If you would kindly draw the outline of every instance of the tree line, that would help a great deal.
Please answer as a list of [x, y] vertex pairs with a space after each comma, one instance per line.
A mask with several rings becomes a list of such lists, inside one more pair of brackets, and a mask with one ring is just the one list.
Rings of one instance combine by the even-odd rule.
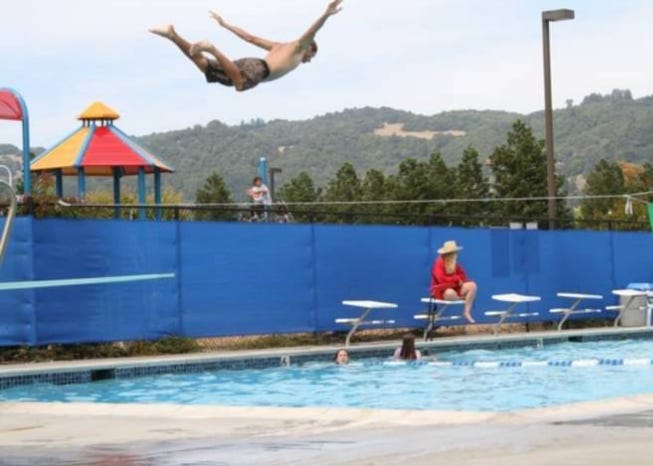
[[[545, 143], [534, 136], [532, 128], [521, 120], [515, 120], [507, 134], [505, 142], [494, 148], [487, 160], [481, 160], [478, 151], [472, 146], [465, 147], [458, 165], [447, 164], [439, 151], [435, 151], [426, 159], [406, 158], [390, 173], [374, 168], [360, 175], [350, 161], [343, 163], [334, 176], [321, 186], [316, 183], [311, 172], [303, 171], [286, 182], [276, 193], [275, 203], [287, 203], [294, 222], [353, 223], [417, 225], [505, 226], [510, 222], [537, 222], [540, 228], [547, 228], [547, 200], [510, 201], [506, 199], [541, 198], [547, 196]], [[640, 196], [633, 202], [631, 212], [626, 209], [629, 194], [653, 191], [653, 165], [647, 163], [640, 165], [601, 159], [589, 173], [580, 193], [590, 196], [624, 195], [619, 197], [586, 199], [576, 202], [561, 199], [556, 202], [557, 226], [599, 229], [648, 229], [646, 202], [653, 201], [653, 195]], [[39, 216], [61, 216], [81, 218], [112, 218], [113, 210], [100, 208], [73, 209], [57, 206], [52, 175], [44, 174], [35, 178], [32, 212]], [[225, 207], [164, 210], [164, 219], [230, 221], [248, 218], [247, 211], [234, 205]], [[222, 176], [214, 171], [207, 177], [195, 196], [195, 204], [234, 204], [234, 199]], [[87, 194], [86, 203], [112, 203], [111, 192], [101, 190]], [[181, 204], [182, 194], [173, 189], [165, 189], [163, 204]], [[556, 176], [556, 197], [566, 197], [562, 176]], [[122, 203], [136, 203], [135, 195], [124, 192]], [[121, 217], [135, 218], [135, 209], [123, 209]], [[79, 200], [68, 199], [71, 204]]]
[[[440, 152], [435, 152], [426, 160], [408, 158], [399, 163], [395, 171], [389, 174], [377, 169], [371, 169], [360, 175], [350, 162], [345, 162], [324, 186], [318, 186], [308, 171], [303, 171], [288, 181], [278, 190], [275, 201], [288, 203], [293, 219], [298, 222], [361, 223], [414, 225], [419, 224], [472, 226], [505, 226], [509, 222], [537, 222], [540, 228], [546, 228], [548, 211], [547, 200], [510, 201], [505, 199], [547, 197], [545, 142], [535, 137], [531, 128], [520, 119], [513, 123], [504, 143], [496, 147], [486, 161], [480, 160], [479, 152], [471, 146], [464, 149], [461, 160], [457, 165], [447, 165]], [[562, 199], [556, 201], [556, 216], [559, 227], [644, 229], [647, 215], [644, 203], [635, 201], [631, 215], [625, 214], [626, 197], [612, 199], [585, 199], [575, 203]], [[653, 189], [653, 168], [650, 164], [638, 165], [601, 160], [590, 172], [582, 194], [595, 196], [642, 192]], [[196, 203], [234, 202], [220, 175], [213, 173], [197, 193]], [[233, 218], [235, 214], [227, 212], [204, 212], [199, 218], [222, 220]], [[561, 176], [556, 176], [556, 197], [565, 197], [567, 193]]]

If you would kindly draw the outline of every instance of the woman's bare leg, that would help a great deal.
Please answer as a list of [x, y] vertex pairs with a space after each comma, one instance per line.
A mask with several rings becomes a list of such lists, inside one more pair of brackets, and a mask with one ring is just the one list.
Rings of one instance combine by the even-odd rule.
[[465, 299], [464, 312], [464, 316], [470, 323], [474, 323], [475, 321], [471, 315], [472, 307], [476, 296], [477, 290], [477, 286], [475, 282], [470, 282], [463, 283], [461, 290], [461, 296]]
[[238, 90], [242, 90], [244, 82], [240, 69], [227, 57], [223, 54], [212, 44], [208, 41], [204, 40], [196, 43], [191, 46], [190, 51], [191, 56], [201, 55], [204, 51], [214, 56], [223, 70], [233, 83], [235, 88]]
[[186, 56], [203, 72], [206, 70], [208, 63], [207, 59], [199, 51], [195, 54], [191, 52], [192, 44], [177, 34], [172, 24], [162, 26], [149, 29], [149, 32], [168, 39], [174, 43], [182, 52]]

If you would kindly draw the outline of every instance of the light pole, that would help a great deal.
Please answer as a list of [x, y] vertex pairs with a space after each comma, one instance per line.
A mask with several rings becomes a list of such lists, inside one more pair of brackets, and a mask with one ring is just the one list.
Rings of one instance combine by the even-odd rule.
[[276, 200], [275, 187], [275, 174], [279, 174], [283, 172], [284, 171], [280, 168], [276, 167], [270, 167], [269, 169], [270, 181], [270, 191], [273, 202]]
[[551, 68], [549, 26], [550, 22], [574, 19], [575, 15], [573, 10], [565, 9], [542, 11], [543, 50], [544, 72], [545, 103], [546, 149], [547, 183], [548, 209], [549, 230], [555, 229], [556, 223], [556, 201], [554, 198], [556, 194], [555, 167], [555, 162], [553, 144], [553, 124], [552, 101], [551, 78]]

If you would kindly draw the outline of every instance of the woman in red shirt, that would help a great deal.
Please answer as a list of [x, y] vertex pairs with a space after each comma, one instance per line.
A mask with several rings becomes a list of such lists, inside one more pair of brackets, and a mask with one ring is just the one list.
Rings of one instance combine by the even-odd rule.
[[465, 300], [464, 316], [471, 323], [476, 322], [471, 315], [471, 310], [476, 296], [477, 286], [475, 282], [469, 280], [461, 266], [457, 262], [457, 256], [459, 251], [463, 249], [457, 245], [455, 241], [446, 241], [443, 246], [438, 251], [439, 256], [434, 263], [431, 274], [431, 295], [437, 299], [452, 300]]

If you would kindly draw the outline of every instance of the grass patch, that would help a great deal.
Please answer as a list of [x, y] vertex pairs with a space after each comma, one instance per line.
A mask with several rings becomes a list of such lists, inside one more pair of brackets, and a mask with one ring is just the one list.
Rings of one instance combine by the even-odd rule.
[[170, 354], [183, 354], [203, 351], [201, 347], [195, 339], [181, 337], [168, 337], [155, 341], [142, 341], [111, 343], [54, 345], [31, 347], [24, 346], [0, 348], [0, 364], [57, 361], [82, 360], [105, 358], [117, 358], [137, 356], [146, 356]]

